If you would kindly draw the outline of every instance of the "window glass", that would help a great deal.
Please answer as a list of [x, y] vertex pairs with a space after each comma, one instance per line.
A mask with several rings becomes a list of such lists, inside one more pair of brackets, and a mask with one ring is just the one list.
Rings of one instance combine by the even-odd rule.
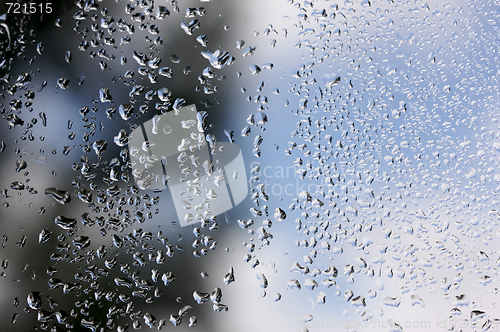
[[189, 331], [491, 331], [499, 328], [498, 306], [500, 151], [499, 109], [498, 1], [346, 1], [92, 0], [9, 0], [0, 4], [0, 240], [0, 331], [126, 331], [155, 329]]

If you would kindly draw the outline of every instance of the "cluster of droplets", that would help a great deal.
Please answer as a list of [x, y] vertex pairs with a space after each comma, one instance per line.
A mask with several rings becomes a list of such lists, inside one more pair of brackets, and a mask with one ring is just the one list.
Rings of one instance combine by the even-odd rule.
[[[49, 289], [61, 289], [63, 294], [74, 293], [79, 300], [69, 314], [62, 310], [55, 310], [57, 303], [49, 303], [51, 311], [43, 309], [40, 292], [33, 292], [28, 295], [28, 307], [38, 312], [38, 320], [45, 329], [52, 320], [69, 329], [74, 327], [75, 323], [95, 331], [113, 327], [120, 331], [128, 330], [128, 324], [118, 325], [114, 320], [129, 315], [134, 329], [141, 328], [140, 319], [151, 328], [164, 326], [165, 319], [157, 320], [151, 313], [134, 310], [134, 302], [141, 298], [150, 303], [161, 294], [159, 288], [139, 277], [139, 271], [130, 272], [128, 264], [120, 264], [120, 269], [126, 276], [112, 279], [119, 292], [108, 291], [100, 288], [117, 268], [118, 260], [114, 258], [107, 259], [115, 249], [130, 255], [134, 266], [143, 267], [150, 262], [161, 264], [177, 250], [182, 251], [180, 246], [173, 247], [159, 234], [158, 241], [165, 245], [165, 250], [156, 250], [145, 242], [153, 240], [152, 234], [137, 228], [126, 236], [119, 235], [137, 223], [143, 223], [159, 212], [150, 210], [160, 201], [158, 196], [140, 195], [137, 186], [129, 185], [131, 178], [130, 152], [126, 147], [129, 142], [128, 130], [122, 129], [114, 138], [114, 143], [122, 148], [119, 158], [106, 159], [110, 147], [105, 139], [92, 139], [104, 131], [104, 123], [97, 119], [97, 112], [104, 107], [107, 119], [114, 120], [116, 114], [134, 130], [138, 127], [132, 122], [150, 110], [152, 102], [156, 111], [166, 113], [171, 107], [176, 112], [187, 103], [183, 98], [172, 99], [172, 92], [166, 87], [149, 89], [162, 77], [173, 78], [173, 68], [160, 66], [162, 59], [154, 54], [163, 43], [158, 26], [151, 23], [156, 19], [165, 19], [171, 12], [166, 6], [159, 6], [155, 15], [153, 1], [140, 1], [126, 4], [125, 12], [130, 15], [130, 21], [112, 18], [107, 9], [93, 1], [76, 1], [77, 9], [72, 18], [77, 22], [72, 29], [82, 38], [77, 48], [98, 60], [99, 69], [107, 71], [118, 62], [122, 67], [129, 63], [126, 56], [116, 57], [117, 44], [114, 39], [122, 32], [120, 47], [132, 43], [132, 38], [139, 38], [135, 28], [146, 32], [145, 40], [151, 44], [149, 53], [133, 51], [131, 56], [138, 66], [137, 70], [128, 69], [124, 74], [113, 78], [113, 83], [121, 80], [130, 89], [127, 100], [122, 101], [111, 86], [99, 88], [97, 99], [92, 99], [92, 105], [79, 107], [84, 132], [80, 146], [84, 153], [72, 167], [77, 177], [72, 181], [73, 190], [47, 187], [44, 194], [60, 205], [85, 204], [89, 210], [81, 214], [80, 220], [73, 217], [60, 215], [52, 220], [59, 228], [43, 227], [38, 236], [39, 245], [53, 242], [52, 236], [57, 233], [57, 253], [51, 253], [50, 260], [55, 263], [47, 268]], [[206, 94], [214, 94], [218, 89], [211, 84], [211, 79], [225, 80], [214, 72], [234, 63], [235, 59], [226, 50], [202, 50], [200, 54], [211, 66], [204, 69], [198, 79], [203, 88], [194, 88]], [[217, 247], [217, 241], [194, 228], [193, 257], [201, 257]], [[182, 23], [180, 27], [189, 36], [201, 25], [199, 20], [205, 13], [205, 7], [187, 8], [185, 17], [193, 19]], [[66, 264], [80, 265], [80, 262], [88, 264], [82, 269], [86, 272], [73, 275], [76, 282], [67, 282], [54, 276]], [[94, 239], [87, 230], [97, 228], [101, 235], [112, 239], [112, 246], [102, 245], [94, 250]], [[227, 311], [228, 307], [221, 303], [221, 290], [217, 288], [210, 295], [214, 311]], [[26, 87], [31, 80], [30, 73], [22, 73], [9, 90], [13, 96], [19, 87]], [[170, 320], [176, 327], [192, 308], [188, 304], [170, 316]], [[61, 76], [56, 81], [55, 90], [69, 90], [73, 85], [69, 77]], [[21, 191], [26, 190], [35, 195], [39, 192], [19, 180], [11, 183], [11, 190]], [[23, 126], [24, 122], [20, 116], [10, 113], [4, 117], [12, 128]], [[259, 239], [268, 244], [272, 235], [265, 230], [272, 225], [268, 219], [259, 230]], [[79, 126], [74, 127], [74, 120], [68, 120], [69, 141], [76, 140]], [[175, 279], [172, 272], [164, 272], [161, 278], [166, 288]], [[21, 114], [22, 100], [12, 99], [10, 103], [11, 110]], [[63, 145], [62, 153], [65, 157], [78, 148], [78, 144]], [[233, 267], [222, 279], [228, 285], [235, 280]], [[258, 113], [256, 121], [258, 128], [267, 123], [266, 114]], [[28, 167], [25, 160], [17, 159], [15, 171], [20, 172]], [[65, 63], [75, 63], [75, 56], [69, 50], [64, 53]], [[206, 112], [199, 112], [198, 127], [205, 128]], [[205, 48], [208, 44], [208, 36], [200, 35], [195, 40]], [[213, 231], [217, 229], [217, 223], [202, 222], [202, 227]], [[25, 106], [30, 108], [34, 93], [27, 90]], [[41, 57], [44, 53], [44, 45], [40, 41], [36, 46], [36, 51]], [[242, 52], [244, 57], [252, 55], [256, 48], [250, 46]], [[94, 312], [96, 307], [109, 309], [105, 317]], [[154, 284], [159, 278], [159, 271], [153, 268], [151, 279]], [[174, 65], [180, 63], [180, 58], [173, 53], [169, 59]], [[214, 135], [207, 135], [211, 148], [215, 147], [216, 141]], [[42, 111], [39, 115], [43, 126], [47, 126], [47, 117]], [[172, 12], [180, 13], [176, 2], [171, 0]], [[35, 140], [30, 130], [26, 130], [24, 139]], [[259, 66], [251, 65], [252, 74], [258, 74], [261, 70]], [[76, 83], [83, 86], [86, 76], [81, 75]], [[28, 239], [24, 235], [18, 244], [22, 248]], [[189, 326], [196, 325], [196, 316], [189, 318]], [[49, 82], [43, 81], [38, 92], [42, 92]], [[191, 68], [187, 65], [183, 71], [186, 76], [191, 72]], [[38, 121], [35, 117], [26, 128], [28, 129]], [[209, 108], [212, 102], [205, 100], [201, 103]], [[58, 28], [63, 27], [59, 18], [55, 23]], [[238, 41], [238, 48], [243, 47], [244, 41]], [[143, 252], [135, 250], [142, 243]], [[4, 198], [11, 198], [4, 189]], [[46, 162], [43, 156], [36, 161]], [[262, 68], [273, 68], [271, 63]], [[194, 299], [201, 293], [194, 292]], [[249, 117], [249, 124], [255, 121]], [[40, 213], [46, 213], [42, 206]], [[101, 184], [100, 178], [108, 185]], [[144, 78], [150, 82], [140, 82]], [[2, 141], [2, 151], [6, 147]]]
[[[497, 294], [497, 289], [489, 286], [497, 274], [498, 254], [487, 247], [494, 238], [499, 215], [495, 207], [498, 203], [498, 163], [494, 160], [498, 150], [497, 105], [488, 103], [486, 112], [476, 109], [481, 96], [487, 96], [486, 91], [473, 93], [474, 97], [460, 97], [463, 92], [477, 90], [472, 82], [466, 82], [467, 73], [451, 73], [445, 65], [457, 66], [461, 62], [452, 53], [466, 54], [468, 63], [482, 62], [473, 58], [481, 46], [461, 45], [457, 28], [462, 7], [448, 8], [449, 4], [441, 4], [451, 17], [445, 21], [451, 31], [448, 48], [440, 47], [438, 53], [427, 54], [424, 45], [429, 41], [410, 32], [400, 24], [401, 17], [367, 2], [355, 8], [354, 3], [348, 2], [342, 7], [321, 2], [291, 2], [300, 12], [299, 36], [303, 37], [295, 46], [309, 51], [306, 62], [293, 72], [285, 105], [300, 118], [285, 154], [294, 158], [295, 176], [312, 192], [302, 191], [289, 207], [292, 215], [297, 215], [298, 246], [311, 250], [302, 263], [294, 262], [289, 271], [303, 274], [303, 279], [290, 279], [287, 289], [318, 288], [320, 275], [325, 288], [337, 285], [332, 293], [352, 304], [365, 321], [385, 314], [379, 303], [388, 308], [399, 308], [401, 303], [425, 307], [426, 299], [421, 293], [435, 292], [433, 284], [440, 280], [445, 300], [452, 298], [450, 317], [454, 323], [470, 305], [477, 309], [481, 304], [471, 303], [461, 286], [476, 282], [486, 288], [481, 292]], [[418, 7], [397, 6], [402, 11], [407, 11], [412, 21], [425, 30], [431, 28], [420, 16], [438, 20], [442, 9], [425, 4]], [[251, 170], [254, 202], [268, 201], [259, 166]], [[469, 310], [476, 323], [491, 329], [494, 319], [483, 310]], [[323, 257], [344, 262], [343, 273], [328, 275], [334, 266], [325, 270]], [[380, 42], [383, 35], [396, 30], [401, 43]], [[349, 288], [364, 289], [358, 286], [367, 276], [373, 288], [357, 294]], [[262, 102], [261, 111], [272, 98], [248, 96], [247, 101]], [[256, 135], [255, 140], [255, 157], [261, 157], [259, 146], [267, 136]], [[255, 217], [267, 216], [267, 206], [250, 209]], [[452, 281], [436, 270], [444, 267], [455, 274]], [[329, 292], [319, 291], [316, 303], [324, 304]], [[461, 83], [447, 85], [448, 76], [462, 77]], [[395, 283], [400, 289], [386, 289], [386, 282]], [[467, 18], [460, 23], [469, 30], [471, 18]], [[244, 127], [242, 137], [250, 134], [250, 127]], [[393, 321], [392, 328], [397, 331], [403, 328]], [[369, 30], [377, 24], [388, 28]], [[497, 262], [490, 266], [491, 254]], [[392, 51], [396, 57], [383, 57]], [[494, 91], [496, 86], [493, 81], [489, 87]], [[241, 227], [254, 223], [240, 222]], [[472, 272], [480, 274], [476, 281]], [[488, 13], [494, 9], [477, 10]]]

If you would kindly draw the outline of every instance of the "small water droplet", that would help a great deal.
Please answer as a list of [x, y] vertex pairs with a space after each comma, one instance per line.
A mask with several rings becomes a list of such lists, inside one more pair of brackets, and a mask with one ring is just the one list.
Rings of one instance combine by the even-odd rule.
[[71, 52], [68, 50], [67, 52], [66, 50], [65, 57], [65, 61], [68, 63], [70, 63], [72, 58]]
[[69, 83], [69, 78], [64, 77], [60, 77], [57, 82], [58, 86], [62, 89], [66, 89], [68, 87]]

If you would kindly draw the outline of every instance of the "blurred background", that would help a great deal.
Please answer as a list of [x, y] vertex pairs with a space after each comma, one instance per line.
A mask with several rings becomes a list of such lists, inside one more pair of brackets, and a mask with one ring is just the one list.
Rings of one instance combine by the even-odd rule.
[[[401, 331], [497, 330], [498, 220], [499, 160], [497, 22], [497, 2], [300, 1], [114, 1], [70, 1], [30, 2], [17, 3], [0, 3], [1, 81], [0, 179], [2, 248], [0, 252], [2, 285], [0, 328], [7, 331], [122, 331], [153, 328], [210, 331]], [[187, 227], [180, 228], [169, 191], [139, 190], [134, 183], [125, 142], [119, 140], [153, 116], [193, 103], [205, 117], [207, 141], [234, 142], [241, 148], [249, 181], [249, 197], [224, 215]], [[124, 104], [134, 105], [133, 113], [127, 116]]]

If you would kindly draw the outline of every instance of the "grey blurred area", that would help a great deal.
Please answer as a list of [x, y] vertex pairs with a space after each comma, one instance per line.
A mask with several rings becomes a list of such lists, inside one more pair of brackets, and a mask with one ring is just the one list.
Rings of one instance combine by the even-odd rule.
[[[172, 92], [172, 100], [182, 98], [208, 112], [209, 132], [224, 140], [228, 139], [222, 132], [249, 116], [243, 108], [232, 101], [231, 82], [237, 78], [235, 73], [227, 68], [220, 70], [219, 89], [227, 92], [213, 96], [195, 90], [199, 82], [198, 76], [210, 63], [199, 54], [203, 47], [179, 28], [186, 19], [182, 13], [189, 7], [199, 6], [199, 2], [179, 3], [181, 14], [174, 13], [174, 2], [170, 3], [171, 16], [156, 22], [162, 32], [163, 43], [151, 48], [143, 48], [152, 44], [148, 32], [137, 29], [133, 35], [126, 32], [114, 33], [115, 45], [119, 45], [121, 37], [132, 37], [132, 43], [106, 48], [106, 55], [100, 45], [81, 52], [79, 45], [87, 34], [95, 36], [93, 24], [102, 29], [102, 22], [89, 17], [103, 9], [117, 21], [124, 12], [125, 2], [93, 2], [99, 10], [88, 12], [88, 19], [76, 28], [73, 15], [80, 8], [72, 4], [53, 1], [54, 14], [29, 17], [6, 17], [14, 40], [21, 35], [28, 39], [20, 45], [13, 45], [13, 52], [7, 54], [6, 69], [12, 84], [18, 75], [29, 74], [28, 82], [11, 85], [11, 92], [3, 91], [5, 115], [16, 114], [24, 124], [11, 127], [4, 121], [0, 139], [6, 146], [1, 153], [3, 204], [1, 219], [4, 247], [2, 256], [4, 270], [1, 327], [12, 330], [54, 329], [89, 330], [79, 322], [94, 322], [97, 329], [112, 330], [141, 321], [144, 329], [144, 313], [148, 312], [157, 318], [155, 325], [162, 318], [170, 326], [169, 316], [187, 305], [193, 305], [199, 324], [194, 327], [205, 331], [218, 330], [232, 321], [225, 322], [228, 312], [215, 313], [210, 303], [200, 308], [193, 300], [193, 291], [211, 292], [217, 287], [222, 287], [224, 296], [221, 302], [239, 303], [245, 308], [239, 292], [226, 294], [223, 277], [233, 265], [243, 285], [245, 264], [226, 261], [225, 256], [243, 255], [239, 248], [246, 237], [244, 232], [236, 230], [235, 217], [248, 215], [248, 203], [218, 219], [218, 231], [202, 230], [217, 239], [218, 249], [198, 259], [190, 245], [194, 238], [192, 227], [180, 229], [168, 191], [146, 192], [151, 198], [140, 198], [144, 193], [132, 194], [133, 180], [118, 185], [134, 200], [126, 203], [124, 211], [117, 215], [118, 200], [101, 210], [80, 200], [77, 194], [83, 190], [93, 191], [95, 201], [98, 193], [105, 193], [112, 183], [103, 181], [109, 174], [108, 162], [117, 157], [123, 166], [128, 161], [120, 157], [121, 148], [113, 144], [114, 136], [123, 129], [130, 133], [135, 126], [161, 113], [151, 101], [144, 99], [136, 104], [136, 115], [126, 123], [119, 115], [118, 106], [129, 101], [130, 88], [137, 84], [143, 85], [146, 89], [166, 87]], [[231, 8], [227, 4], [205, 3], [208, 12], [199, 31], [208, 36], [213, 50], [223, 47], [234, 50], [238, 19], [232, 12], [244, 14], [238, 6]], [[133, 255], [139, 252], [145, 261], [159, 249], [165, 251], [165, 242], [173, 252], [164, 265], [158, 265], [161, 274], [172, 272], [176, 277], [171, 286], [161, 285], [167, 281], [157, 281], [155, 287], [145, 286], [148, 295], [133, 295], [125, 286], [117, 287], [117, 278], [151, 280], [151, 263], [143, 267]], [[172, 79], [158, 75], [155, 84], [137, 72], [138, 63], [132, 58], [135, 50], [161, 59], [161, 65], [172, 67]], [[151, 217], [138, 223], [133, 214], [135, 201], [142, 205], [154, 199], [157, 203], [143, 212]], [[64, 205], [44, 193], [51, 188], [69, 193], [72, 200]], [[84, 213], [90, 213], [93, 220], [104, 218], [107, 226], [83, 226]], [[61, 216], [75, 219], [78, 226], [65, 229], [56, 225]], [[108, 144], [101, 157], [95, 154], [91, 143], [104, 139]], [[99, 89], [108, 87], [113, 98], [108, 104], [99, 102]], [[78, 251], [74, 240], [78, 236], [87, 237], [91, 245]], [[40, 293], [43, 310], [28, 302], [30, 295]], [[94, 175], [85, 178], [83, 155], [87, 155]], [[121, 318], [111, 321], [106, 316], [114, 307], [122, 309]], [[19, 99], [24, 106], [18, 110], [8, 106], [8, 100]], [[127, 240], [122, 248], [113, 242], [112, 234]], [[113, 268], [107, 268], [103, 260], [113, 258], [119, 263]], [[125, 227], [107, 224], [112, 220], [128, 220]], [[12, 32], [19, 23], [26, 25], [26, 31]], [[22, 190], [13, 189], [11, 184], [18, 181], [24, 185]], [[177, 329], [187, 328], [188, 315]], [[128, 69], [134, 71], [134, 77], [124, 77]], [[161, 289], [161, 297], [155, 297], [157, 287]], [[106, 252], [104, 259], [99, 256], [98, 250]], [[138, 112], [141, 101], [146, 109]], [[69, 315], [67, 324], [60, 316]], [[26, 166], [16, 167], [21, 162]]]

